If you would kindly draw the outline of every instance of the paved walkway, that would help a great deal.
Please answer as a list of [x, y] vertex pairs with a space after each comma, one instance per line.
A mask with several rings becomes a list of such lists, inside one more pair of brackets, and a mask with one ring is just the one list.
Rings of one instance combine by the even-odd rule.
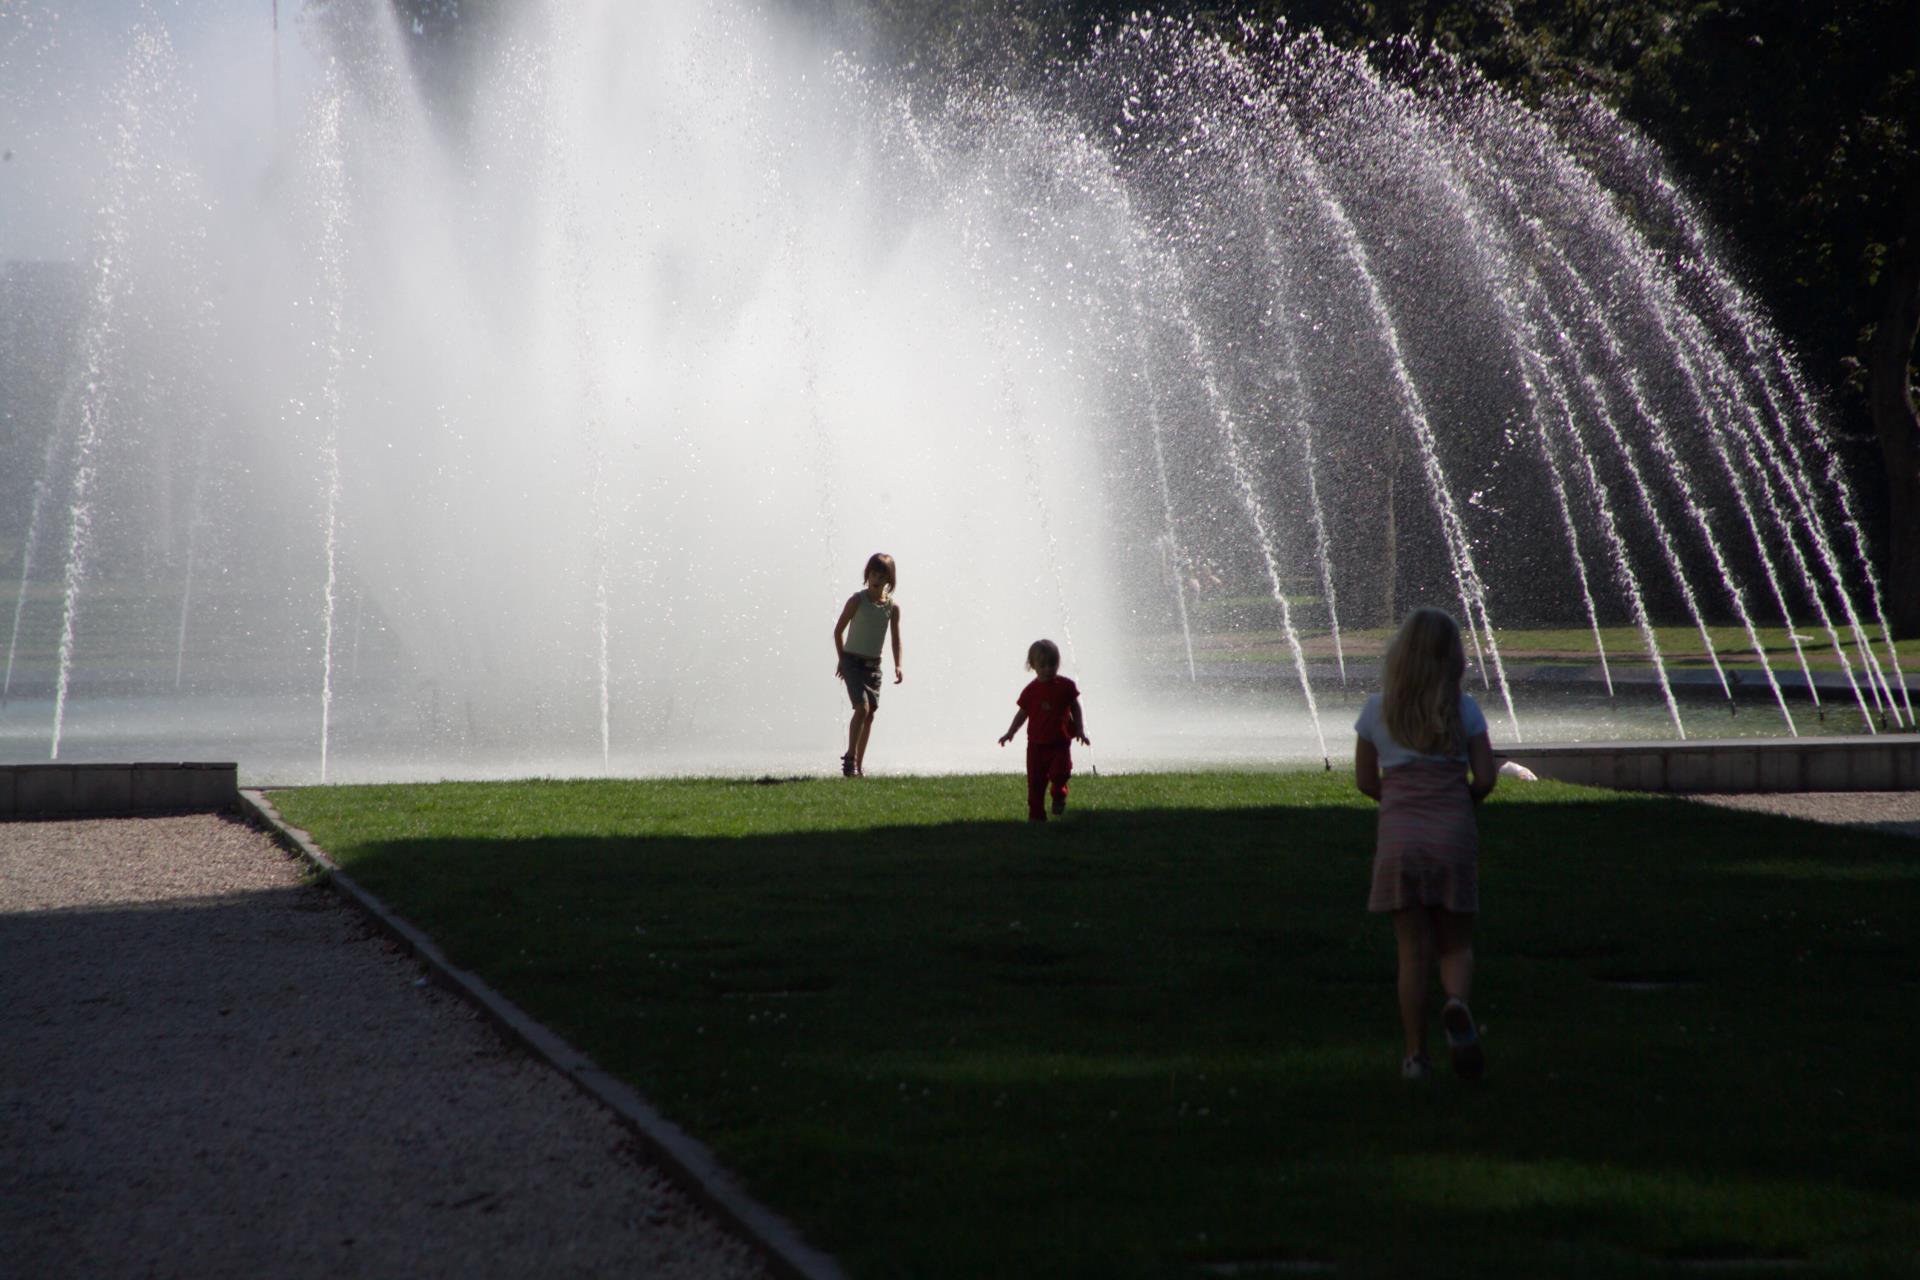
[[437, 1277], [544, 1276], [762, 1277], [760, 1264], [644, 1162], [625, 1130], [554, 1072], [504, 1043], [462, 1003], [423, 983], [418, 969], [329, 893], [303, 886], [297, 865], [261, 834], [231, 818], [195, 817], [0, 824], [0, 1274], [39, 1277]]
[[1699, 795], [1690, 798], [1725, 807], [1776, 814], [1838, 825], [1864, 827], [1920, 838], [1920, 791], [1896, 792], [1848, 792]]

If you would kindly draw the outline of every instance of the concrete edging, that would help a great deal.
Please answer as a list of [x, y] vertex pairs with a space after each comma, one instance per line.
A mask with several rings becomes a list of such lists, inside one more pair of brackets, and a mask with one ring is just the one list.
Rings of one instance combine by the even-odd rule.
[[329, 884], [417, 957], [442, 985], [477, 1008], [498, 1030], [550, 1064], [584, 1093], [611, 1110], [648, 1148], [655, 1160], [683, 1189], [753, 1246], [777, 1273], [793, 1280], [847, 1280], [846, 1273], [833, 1258], [807, 1243], [789, 1221], [750, 1197], [707, 1147], [664, 1116], [632, 1088], [603, 1069], [474, 974], [454, 965], [428, 936], [351, 878], [302, 830], [285, 822], [262, 790], [245, 789], [238, 792], [240, 808], [311, 866], [325, 873]]
[[234, 762], [51, 763], [0, 765], [0, 818], [17, 817], [40, 818], [98, 817], [177, 812], [221, 811], [238, 803], [237, 766]]
[[1920, 733], [1817, 738], [1622, 742], [1579, 744], [1502, 745], [1495, 750], [1496, 758], [1522, 765], [1545, 779], [1623, 790], [1669, 793], [1735, 793], [1897, 791], [1920, 789]]

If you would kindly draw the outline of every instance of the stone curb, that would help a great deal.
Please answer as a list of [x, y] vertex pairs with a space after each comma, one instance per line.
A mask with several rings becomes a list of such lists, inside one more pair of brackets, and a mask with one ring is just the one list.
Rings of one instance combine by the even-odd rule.
[[1579, 744], [1506, 744], [1495, 748], [1495, 759], [1516, 762], [1540, 776], [1566, 782], [1630, 791], [1722, 794], [1799, 792], [1904, 791], [1920, 789], [1920, 734], [1903, 733], [1868, 736], [1807, 737], [1788, 739], [1656, 740]]
[[238, 801], [237, 766], [234, 762], [189, 762], [0, 764], [0, 817], [34, 820], [131, 816], [228, 810]]
[[477, 1008], [497, 1029], [550, 1064], [587, 1095], [611, 1110], [648, 1148], [655, 1160], [684, 1190], [754, 1247], [778, 1274], [793, 1280], [848, 1280], [836, 1260], [807, 1243], [790, 1222], [750, 1197], [704, 1145], [666, 1118], [631, 1087], [610, 1074], [475, 975], [452, 964], [433, 940], [352, 879], [302, 830], [287, 824], [261, 790], [241, 789], [240, 808], [306, 862], [324, 873], [329, 884], [417, 957], [442, 985]]

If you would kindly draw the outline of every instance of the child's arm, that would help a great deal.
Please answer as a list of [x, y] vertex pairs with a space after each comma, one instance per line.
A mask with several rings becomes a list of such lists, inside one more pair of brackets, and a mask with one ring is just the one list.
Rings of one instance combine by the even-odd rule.
[[1017, 711], [1007, 732], [999, 740], [999, 744], [1004, 747], [1014, 736], [1027, 719], [1027, 713], [1025, 708], [1021, 707]]
[[891, 642], [895, 674], [894, 683], [901, 683], [904, 678], [902, 663], [902, 642], [900, 624], [901, 609], [897, 603], [892, 607], [890, 624]]
[[858, 592], [848, 598], [833, 629], [833, 637], [836, 654], [835, 674], [837, 678], [840, 673], [840, 663], [844, 655], [844, 634], [857, 610]]
[[1070, 731], [1073, 737], [1082, 744], [1090, 746], [1090, 741], [1085, 733], [1084, 716], [1080, 700], [1076, 694], [1071, 703], [1069, 711], [1070, 719]]
[[1475, 802], [1481, 801], [1494, 790], [1498, 776], [1491, 749], [1489, 735], [1483, 732], [1474, 736], [1469, 743], [1469, 762], [1471, 774], [1470, 795]]
[[1361, 793], [1378, 801], [1382, 795], [1378, 753], [1377, 749], [1371, 741], [1363, 737], [1356, 737], [1354, 773], [1356, 786]]

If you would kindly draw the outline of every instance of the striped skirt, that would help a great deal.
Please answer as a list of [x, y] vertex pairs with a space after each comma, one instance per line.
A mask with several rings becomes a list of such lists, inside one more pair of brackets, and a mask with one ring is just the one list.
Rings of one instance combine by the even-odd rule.
[[1385, 913], [1411, 907], [1436, 907], [1461, 914], [1478, 912], [1477, 872], [1478, 832], [1464, 764], [1456, 761], [1415, 760], [1382, 772], [1378, 830], [1368, 910]]

